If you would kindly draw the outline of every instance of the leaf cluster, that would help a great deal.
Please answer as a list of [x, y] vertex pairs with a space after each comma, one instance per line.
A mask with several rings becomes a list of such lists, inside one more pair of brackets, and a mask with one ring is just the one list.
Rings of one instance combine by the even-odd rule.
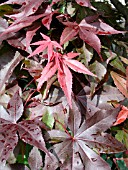
[[127, 60], [128, 45], [126, 40], [127, 36], [127, 19], [123, 12], [120, 16], [117, 5], [115, 9], [107, 2], [99, 2], [87, 0], [74, 0], [70, 1], [58, 0], [10, 0], [0, 3], [0, 169], [2, 170], [7, 168], [11, 170], [15, 169], [36, 170], [92, 170], [95, 168], [99, 170], [119, 169], [122, 165], [126, 170], [128, 167], [128, 155], [127, 151], [128, 147], [128, 99], [128, 58]]

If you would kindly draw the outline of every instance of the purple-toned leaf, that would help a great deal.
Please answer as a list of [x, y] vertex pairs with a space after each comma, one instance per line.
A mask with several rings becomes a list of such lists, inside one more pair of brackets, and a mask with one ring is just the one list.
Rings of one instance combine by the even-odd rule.
[[30, 49], [26, 49], [26, 44], [24, 35], [19, 33], [20, 34], [14, 34], [16, 35], [12, 36], [8, 39], [7, 40], [8, 43], [12, 46], [21, 50], [25, 50], [29, 53], [32, 51]]
[[78, 29], [74, 29], [71, 27], [66, 27], [63, 31], [61, 36], [60, 39], [60, 44], [62, 45], [68, 41], [73, 39], [78, 33]]
[[45, 167], [44, 165], [43, 170], [51, 170], [55, 169], [55, 170], [59, 167], [59, 163], [56, 157], [51, 153], [48, 154], [50, 154], [50, 158], [46, 153], [45, 160]]
[[81, 27], [79, 33], [80, 38], [92, 47], [96, 50], [99, 55], [100, 55], [101, 48], [101, 44], [100, 40], [97, 35], [96, 36], [93, 32], [85, 30], [85, 29]]
[[27, 30], [26, 37], [26, 47], [27, 49], [30, 45], [30, 41], [31, 42], [33, 37], [38, 29], [41, 27], [40, 24], [36, 23], [38, 24], [33, 25], [33, 27], [32, 27]]
[[45, 16], [42, 20], [42, 24], [49, 30], [50, 30], [50, 25], [52, 21], [52, 17], [54, 13], [55, 12], [51, 12], [51, 13]]
[[47, 148], [46, 150], [45, 142], [42, 135], [41, 128], [40, 130], [39, 126], [36, 125], [32, 122], [34, 121], [29, 120], [25, 120], [18, 123], [18, 130], [20, 138], [25, 142], [30, 144], [31, 145], [35, 146], [45, 152], [45, 153], [49, 154]]
[[[12, 73], [15, 68], [23, 58], [18, 52], [16, 52], [15, 56], [13, 52], [9, 51], [7, 52], [2, 55], [1, 56], [0, 63], [1, 63], [0, 67], [1, 65], [0, 76], [1, 74], [0, 79], [0, 91], [7, 80], [8, 80]], [[14, 57], [12, 56], [14, 55]]]
[[30, 116], [29, 119], [32, 120], [36, 118], [37, 117], [41, 116], [42, 117], [44, 113], [45, 113], [47, 108], [45, 108], [47, 107], [42, 104], [40, 104], [35, 107], [33, 107], [29, 109], [31, 113], [30, 112]]
[[23, 112], [24, 107], [23, 109], [23, 103], [21, 98], [19, 94], [19, 89], [10, 100], [8, 104], [7, 109], [11, 118], [11, 122], [12, 122], [16, 123], [18, 119], [22, 116]]
[[[37, 147], [33, 147], [33, 148], [29, 154], [28, 161], [29, 165], [31, 169], [32, 170], [40, 170], [43, 166], [42, 157]], [[49, 159], [51, 159], [50, 157]]]
[[100, 82], [102, 80], [105, 75], [107, 71], [106, 69], [100, 62], [96, 61], [94, 62], [92, 62], [94, 63], [90, 65], [89, 68], [91, 71], [97, 75], [97, 78]]
[[22, 12], [19, 13], [22, 13], [22, 17], [24, 17], [26, 13], [26, 17], [27, 16], [34, 14], [37, 10], [39, 6], [43, 3], [44, 0], [37, 0], [39, 1], [30, 0], [32, 1], [28, 0], [29, 1], [23, 0], [10, 0], [2, 4], [18, 4], [22, 5], [20, 9]]
[[[6, 160], [9, 158], [10, 154], [13, 150], [17, 144], [18, 140], [18, 137], [16, 133], [16, 126], [14, 125], [11, 126], [11, 124], [9, 129], [9, 126], [7, 131], [6, 127], [4, 132], [5, 133], [0, 133], [0, 162], [3, 162], [5, 165]], [[6, 126], [6, 125], [4, 126], [5, 128]]]
[[43, 16], [43, 14], [39, 14], [39, 15], [24, 17], [23, 16], [22, 20], [18, 19], [20, 20], [17, 20], [6, 29], [0, 36], [0, 38], [6, 35], [6, 34], [10, 34], [12, 32], [16, 32], [23, 28], [28, 26], [32, 24], [35, 20], [37, 20]]
[[[68, 121], [68, 126], [72, 132], [74, 132], [75, 135], [80, 126], [81, 120], [81, 114], [78, 108], [76, 103], [74, 102], [76, 101], [72, 101], [72, 110], [70, 107], [70, 115]], [[73, 114], [76, 113], [78, 114]]]
[[[5, 108], [1, 105], [0, 106], [0, 118], [5, 119], [8, 121], [11, 121], [10, 115], [8, 113]], [[1, 129], [1, 125], [0, 123], [0, 127]]]
[[0, 18], [0, 33], [4, 32], [5, 30], [8, 26], [8, 24], [6, 20], [1, 17]]
[[96, 95], [95, 95], [91, 101], [90, 97], [91, 99], [91, 91], [90, 87], [86, 86], [76, 95], [77, 100], [80, 102], [85, 109], [84, 112], [87, 112], [87, 117], [91, 116], [99, 110], [101, 109], [105, 109], [106, 110], [111, 109], [113, 108], [111, 104], [109, 103], [114, 100], [115, 101], [119, 102], [123, 100], [124, 98], [124, 97], [119, 91], [116, 87], [113, 87], [109, 85], [104, 85], [102, 89], [98, 91]]
[[[56, 138], [62, 141], [64, 141], [66, 139], [70, 139], [70, 136], [64, 132], [59, 130], [52, 130], [48, 132], [51, 138]], [[72, 126], [72, 128], [73, 128], [73, 127]]]
[[[20, 5], [23, 5], [24, 2], [27, 2], [26, 0], [9, 0], [5, 2], [0, 5], [3, 5], [3, 4], [20, 4]], [[28, 1], [28, 2], [30, 2]], [[25, 4], [25, 5], [27, 5]]]
[[92, 26], [95, 30], [94, 32], [96, 32], [96, 34], [102, 35], [117, 34], [121, 33], [125, 33], [125, 31], [118, 31], [116, 30], [112, 27], [105, 23], [100, 20], [97, 22], [95, 22], [91, 24]]
[[101, 170], [111, 170], [111, 169], [107, 163], [97, 154], [88, 147], [87, 147], [83, 141], [79, 141], [78, 146], [79, 144], [79, 151], [81, 155], [82, 161], [83, 159], [83, 163], [85, 167], [85, 169], [86, 169], [90, 170], [98, 168], [96, 169]]
[[[85, 19], [87, 18], [84, 19], [80, 22], [79, 27], [83, 27], [84, 28], [88, 31], [95, 33], [95, 34], [104, 35], [114, 34], [125, 33], [124, 31], [118, 31], [113, 28], [107, 24], [103, 22], [100, 20], [97, 21], [92, 23], [93, 22], [89, 23], [87, 21], [88, 21], [88, 17], [87, 20]], [[91, 16], [93, 20], [94, 17], [96, 20], [95, 16]]]
[[[64, 141], [62, 142], [53, 146], [53, 150], [57, 155], [59, 159], [59, 161], [61, 161], [62, 166], [71, 167], [69, 168], [73, 170], [76, 169], [77, 165], [75, 159], [76, 153], [80, 154], [80, 158], [77, 154], [78, 160], [78, 164], [79, 162], [81, 167], [82, 167], [81, 162], [83, 163], [84, 167], [91, 170], [91, 168], [97, 168], [103, 170], [110, 170], [110, 168], [108, 164], [97, 154], [91, 149], [95, 149], [94, 148], [98, 151], [96, 152], [107, 153], [114, 153], [118, 152], [125, 151], [125, 149], [124, 145], [119, 142], [110, 135], [103, 132], [105, 131], [113, 125], [113, 123], [116, 119], [117, 113], [118, 115], [119, 108], [107, 111], [103, 110], [96, 113], [90, 118], [82, 123], [80, 127], [80, 122], [81, 120], [79, 111], [74, 110], [70, 110], [69, 126], [67, 127], [72, 131], [71, 135], [70, 133], [66, 131], [62, 133], [58, 132], [58, 130], [53, 130], [48, 132], [50, 137], [54, 139], [58, 139]], [[73, 103], [73, 107], [77, 107], [77, 106], [74, 101]], [[67, 135], [66, 137], [64, 134], [65, 132]], [[77, 115], [79, 116], [77, 120]], [[56, 133], [57, 131], [57, 135], [56, 137]], [[67, 162], [67, 158], [68, 156], [68, 160]], [[65, 136], [65, 141], [64, 139]]]
[[[6, 20], [1, 17], [0, 18], [0, 34], [1, 34], [8, 28], [8, 24]], [[9, 36], [5, 36], [1, 38], [0, 39], [0, 46], [2, 42], [2, 41], [8, 37]]]

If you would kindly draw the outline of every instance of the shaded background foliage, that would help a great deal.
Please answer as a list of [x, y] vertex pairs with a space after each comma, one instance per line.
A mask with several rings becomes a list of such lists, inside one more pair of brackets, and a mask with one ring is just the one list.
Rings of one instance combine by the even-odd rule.
[[[119, 170], [128, 169], [128, 99], [128, 33], [123, 31], [128, 31], [128, 1], [125, 6], [117, 0], [110, 0], [114, 7], [113, 7], [106, 1], [100, 2], [94, 1], [70, 0], [66, 1], [60, 0], [46, 1], [40, 0], [36, 2], [33, 0], [9, 0], [0, 2], [0, 64], [0, 128], [0, 169], [26, 169], [36, 170], [45, 169], [92, 170], [95, 166], [99, 169], [108, 169]], [[107, 24], [102, 26], [103, 22]], [[101, 43], [101, 52], [100, 49], [100, 41]], [[93, 77], [94, 73], [97, 77]], [[41, 41], [38, 45], [38, 41]]]

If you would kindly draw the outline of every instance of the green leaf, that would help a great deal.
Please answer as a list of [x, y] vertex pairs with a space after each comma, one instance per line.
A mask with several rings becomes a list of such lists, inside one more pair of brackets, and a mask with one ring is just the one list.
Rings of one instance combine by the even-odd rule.
[[5, 13], [6, 15], [12, 13], [13, 12], [13, 8], [11, 6], [7, 5], [4, 5], [0, 6], [0, 16], [3, 16]]
[[117, 163], [120, 170], [128, 170], [128, 168], [127, 168], [125, 163], [124, 160], [117, 160]]
[[27, 159], [25, 155], [24, 156], [19, 154], [17, 157], [17, 162], [23, 164], [28, 165], [28, 163]]
[[126, 132], [124, 131], [126, 130], [118, 130], [116, 135], [115, 138], [126, 146], [127, 149], [128, 147], [128, 133]]
[[47, 109], [46, 111], [43, 115], [42, 121], [50, 128], [52, 129], [54, 124], [54, 118], [52, 113], [50, 113]]
[[125, 73], [125, 68], [122, 63], [118, 57], [114, 58], [110, 63], [110, 65], [114, 67], [114, 68], [118, 68], [116, 69], [123, 71], [121, 72]]

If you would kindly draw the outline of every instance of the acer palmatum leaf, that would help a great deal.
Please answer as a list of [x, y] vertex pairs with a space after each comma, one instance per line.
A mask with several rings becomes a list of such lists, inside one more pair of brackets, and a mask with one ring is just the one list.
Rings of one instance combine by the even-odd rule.
[[[30, 25], [36, 20], [37, 20], [43, 16], [43, 14], [38, 14], [40, 15], [36, 15], [25, 17], [21, 18], [23, 19], [16, 20], [13, 22], [14, 23], [10, 25], [0, 36], [0, 38], [3, 38], [3, 40], [7, 38], [6, 37], [5, 35], [12, 34], [12, 32], [17, 32], [21, 29]], [[5, 36], [4, 38], [2, 37]]]
[[19, 94], [19, 89], [10, 100], [7, 107], [8, 112], [11, 118], [11, 120], [9, 121], [16, 123], [18, 119], [22, 116], [23, 112], [23, 103], [21, 98]]
[[[45, 0], [37, 0], [39, 1], [31, 0], [8, 0], [7, 2], [3, 3], [2, 2], [2, 6], [4, 4], [17, 4], [21, 5], [21, 7], [18, 14], [21, 14], [20, 19], [24, 17], [25, 15], [28, 16], [33, 14], [37, 11], [39, 7], [44, 1]], [[17, 16], [16, 14], [15, 16]]]
[[16, 130], [17, 128], [14, 124], [12, 127], [11, 123], [9, 124], [8, 124], [9, 122], [4, 120], [0, 118], [0, 166], [2, 162], [5, 165], [7, 159], [9, 158], [10, 154], [14, 149], [17, 144], [18, 140], [18, 135], [16, 134]]
[[[101, 51], [101, 44], [100, 40], [97, 35], [109, 35], [114, 34], [125, 33], [125, 31], [118, 31], [113, 28], [107, 24], [99, 20], [95, 22], [90, 22], [91, 19], [93, 21], [95, 17], [92, 16], [89, 20], [87, 16], [87, 22], [85, 17], [78, 25], [76, 22], [72, 22], [66, 21], [68, 22], [62, 22], [66, 27], [63, 31], [61, 36], [60, 39], [60, 43], [61, 45], [71, 40], [78, 34], [80, 38], [96, 50], [100, 57], [102, 58], [100, 53]], [[96, 18], [97, 20], [97, 15]]]
[[71, 108], [72, 104], [71, 101], [72, 87], [72, 75], [69, 69], [66, 65], [63, 65], [63, 69], [62, 73], [59, 69], [58, 72], [58, 80], [60, 84], [60, 86], [64, 92], [64, 93], [67, 98], [68, 102]]
[[128, 118], [128, 108], [124, 106], [122, 106], [122, 108], [117, 117], [117, 119], [115, 123], [113, 124], [116, 125], [121, 124], [123, 122]]
[[[10, 77], [12, 75], [13, 71], [15, 68], [23, 58], [20, 54], [21, 53], [17, 52], [15, 53], [10, 51], [10, 48], [8, 51], [2, 54], [1, 55], [0, 61], [1, 65], [2, 69], [1, 67], [0, 74], [0, 91], [2, 91], [2, 89], [5, 83]], [[4, 57], [4, 61], [3, 63], [3, 59]]]
[[49, 154], [48, 151], [45, 146], [45, 142], [42, 136], [42, 133], [40, 128], [31, 120], [25, 120], [18, 123], [18, 130], [20, 138], [25, 142], [30, 144], [31, 145], [35, 146], [48, 154]]
[[52, 58], [53, 60], [46, 65], [43, 70], [41, 74], [41, 76], [38, 80], [39, 84], [38, 82], [37, 90], [39, 91], [41, 88], [44, 82], [46, 81], [54, 75], [58, 68], [58, 80], [60, 84], [60, 85], [64, 92], [67, 98], [68, 102], [71, 108], [72, 106], [71, 102], [72, 84], [72, 75], [69, 69], [70, 68], [75, 71], [81, 73], [87, 74], [92, 76], [96, 76], [88, 70], [84, 65], [76, 60], [73, 60], [71, 59], [75, 57], [80, 54], [78, 53], [70, 53], [62, 55], [62, 54], [55, 52], [54, 51]]
[[90, 31], [88, 31], [85, 29], [84, 28], [80, 28], [79, 33], [80, 38], [92, 47], [96, 50], [99, 55], [100, 55], [101, 49], [101, 44], [100, 40], [97, 35]]
[[27, 50], [30, 45], [30, 41], [31, 43], [32, 39], [36, 32], [41, 26], [40, 24], [36, 23], [32, 26], [34, 27], [29, 28], [26, 33], [26, 48]]
[[107, 109], [111, 109], [114, 107], [108, 102], [111, 101], [116, 100], [118, 102], [122, 101], [124, 98], [125, 97], [121, 94], [117, 88], [109, 85], [104, 85], [103, 84], [102, 89], [99, 90], [97, 94], [96, 93], [91, 101], [90, 97], [91, 99], [91, 88], [89, 86], [85, 86], [76, 96], [76, 98], [80, 105], [80, 108], [83, 114], [87, 113], [86, 114], [86, 119], [87, 119], [92, 116], [98, 111], [102, 109], [109, 110]]
[[63, 45], [65, 43], [70, 40], [70, 41], [78, 34], [78, 30], [76, 29], [71, 28], [73, 27], [66, 27], [63, 31], [60, 38], [60, 44]]
[[[28, 161], [29, 165], [31, 169], [32, 170], [40, 170], [43, 165], [42, 158], [42, 157], [37, 147], [33, 147], [33, 148], [29, 154]], [[49, 159], [51, 159], [50, 157]]]
[[52, 57], [53, 53], [54, 49], [53, 51], [54, 47], [57, 48], [61, 49], [63, 48], [59, 45], [61, 44], [59, 44], [55, 41], [51, 41], [51, 39], [47, 36], [42, 33], [41, 34], [44, 40], [33, 43], [30, 45], [40, 45], [40, 46], [36, 48], [36, 50], [31, 53], [28, 57], [28, 58], [34, 55], [38, 54], [42, 52], [47, 48], [48, 52], [48, 61], [50, 61]]
[[55, 61], [52, 61], [48, 63], [44, 68], [41, 74], [41, 76], [38, 80], [39, 84], [38, 82], [37, 90], [39, 91], [41, 88], [44, 82], [46, 81], [54, 75], [57, 69], [57, 67], [55, 63]]
[[73, 160], [75, 156], [74, 155], [74, 154], [79, 153], [80, 155], [78, 160], [82, 158], [83, 165], [85, 170], [93, 170], [91, 169], [96, 168], [99, 170], [110, 170], [110, 168], [108, 164], [97, 154], [91, 149], [95, 149], [94, 148], [100, 153], [114, 153], [124, 151], [127, 149], [123, 145], [110, 135], [103, 132], [105, 131], [113, 125], [113, 123], [116, 119], [117, 113], [118, 115], [119, 108], [114, 109], [106, 111], [107, 110], [98, 111], [100, 112], [95, 113], [92, 117], [81, 124], [81, 115], [75, 102], [73, 100], [73, 106], [70, 110], [69, 124], [68, 127], [69, 128], [71, 132], [67, 131], [66, 127], [64, 128], [65, 132], [62, 132], [58, 130], [54, 130], [48, 131], [49, 135], [50, 135], [51, 139], [57, 139], [61, 141], [63, 141], [62, 142], [53, 146], [54, 151], [57, 155], [60, 161], [64, 167], [68, 164], [70, 168], [68, 169], [73, 170], [77, 170], [79, 166], [79, 163], [77, 166]]
[[52, 17], [55, 13], [59, 13], [56, 11], [52, 11], [51, 5], [49, 5], [45, 11], [44, 16], [43, 20], [42, 18], [42, 23], [49, 31], [50, 29], [50, 25], [52, 21]]
[[[37, 121], [35, 122], [31, 120], [25, 120], [18, 123], [16, 121], [22, 116], [23, 110], [23, 104], [21, 99], [19, 95], [19, 91], [17, 91], [11, 99], [8, 104], [8, 107], [7, 112], [2, 106], [1, 108], [4, 113], [0, 114], [0, 146], [1, 150], [0, 155], [0, 162], [4, 161], [4, 165], [10, 154], [13, 150], [17, 144], [18, 140], [17, 131], [18, 131], [20, 138], [25, 142], [37, 147], [48, 154], [49, 156], [49, 153], [45, 146], [45, 143], [42, 134], [41, 130], [37, 124]], [[39, 125], [39, 122], [38, 123]]]
[[[125, 31], [120, 31], [116, 30], [112, 27], [109, 25], [105, 23], [101, 20], [99, 19], [98, 21], [89, 23], [86, 21], [86, 18], [84, 19], [80, 22], [79, 27], [87, 30], [88, 31], [92, 32], [99, 35], [109, 35], [114, 34], [125, 33]], [[88, 18], [87, 19], [88, 21]]]
[[[56, 159], [55, 155], [50, 152], [49, 151], [50, 157], [46, 154], [45, 159], [45, 167], [44, 165], [43, 170], [56, 170], [59, 166], [59, 162], [57, 158]], [[52, 149], [51, 150], [52, 152]], [[51, 160], [51, 158], [52, 158], [52, 159]]]
[[121, 93], [127, 98], [128, 98], [128, 92], [126, 86], [126, 79], [124, 78], [119, 74], [113, 71], [110, 72], [112, 79], [113, 77], [114, 83]]

